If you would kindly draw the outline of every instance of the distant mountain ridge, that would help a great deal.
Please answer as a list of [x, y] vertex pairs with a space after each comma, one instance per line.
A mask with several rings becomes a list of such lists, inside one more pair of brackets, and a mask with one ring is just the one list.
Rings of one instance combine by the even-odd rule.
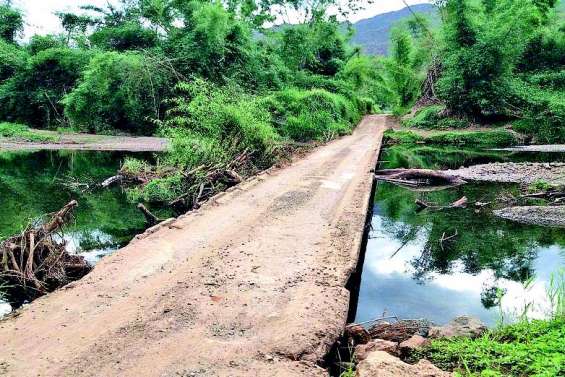
[[[364, 53], [372, 55], [387, 55], [390, 41], [390, 29], [399, 21], [412, 16], [410, 9], [406, 8], [397, 11], [381, 14], [370, 18], [358, 21], [352, 25], [356, 33], [350, 42], [354, 45], [362, 47]], [[411, 6], [413, 12], [425, 14], [433, 18], [438, 17], [436, 8], [430, 4], [419, 4]]]

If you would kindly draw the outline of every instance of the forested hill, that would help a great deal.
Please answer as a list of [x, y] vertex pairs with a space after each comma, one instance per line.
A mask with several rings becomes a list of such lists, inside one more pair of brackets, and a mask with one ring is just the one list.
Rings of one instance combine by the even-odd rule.
[[[352, 42], [354, 45], [358, 45], [362, 47], [364, 52], [371, 55], [386, 55], [390, 44], [390, 29], [400, 20], [410, 17], [412, 14], [408, 7], [397, 11], [381, 14], [373, 17], [359, 21], [353, 25], [355, 32]], [[433, 17], [437, 17], [436, 8], [430, 4], [418, 4], [411, 7], [414, 12], [421, 13]]]

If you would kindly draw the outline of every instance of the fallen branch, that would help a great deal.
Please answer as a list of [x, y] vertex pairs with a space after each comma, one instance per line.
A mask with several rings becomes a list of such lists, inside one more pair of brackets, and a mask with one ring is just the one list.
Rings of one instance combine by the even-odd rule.
[[388, 169], [375, 172], [375, 179], [388, 182], [414, 186], [435, 186], [448, 185], [453, 186], [467, 183], [463, 180], [456, 176], [439, 171], [424, 169]]
[[426, 209], [437, 211], [456, 208], [466, 208], [468, 201], [467, 197], [464, 196], [456, 201], [447, 206], [439, 206], [434, 204], [428, 203], [418, 199], [415, 202], [421, 210]]
[[159, 218], [146, 208], [143, 204], [139, 203], [137, 207], [143, 214], [145, 217], [146, 221], [150, 227], [155, 225], [165, 220], [160, 218]]
[[101, 187], [106, 188], [116, 183], [121, 183], [124, 179], [125, 177], [121, 174], [119, 174], [108, 178], [101, 183]]

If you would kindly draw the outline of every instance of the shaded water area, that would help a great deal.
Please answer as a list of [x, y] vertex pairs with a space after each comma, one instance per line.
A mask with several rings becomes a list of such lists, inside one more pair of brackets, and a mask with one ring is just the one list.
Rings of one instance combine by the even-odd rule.
[[[4, 239], [18, 233], [29, 223], [39, 220], [42, 215], [56, 211], [73, 199], [78, 201], [79, 205], [74, 214], [74, 219], [63, 231], [69, 252], [83, 254], [90, 263], [96, 263], [99, 259], [124, 246], [137, 234], [145, 230], [145, 219], [134, 203], [128, 202], [126, 195], [120, 188], [103, 189], [95, 187], [105, 179], [115, 174], [126, 156], [135, 155], [118, 152], [54, 151], [41, 151], [37, 152], [0, 152], [0, 240]], [[152, 158], [150, 154], [138, 154], [137, 157]]]
[[[522, 225], [495, 217], [491, 208], [477, 208], [471, 203], [496, 201], [498, 195], [517, 194], [520, 189], [517, 185], [471, 183], [441, 191], [427, 192], [412, 191], [389, 183], [379, 182], [376, 188], [369, 237], [366, 250], [355, 322], [364, 322], [384, 316], [396, 315], [400, 318], [426, 318], [441, 325], [459, 315], [471, 315], [479, 318], [489, 325], [494, 325], [500, 318], [501, 312], [506, 314], [506, 320], [521, 313], [525, 305], [529, 305], [529, 316], [544, 317], [549, 308], [546, 291], [550, 284], [551, 275], [565, 264], [565, 232], [561, 229]], [[383, 151], [378, 168], [421, 168], [444, 169], [493, 162], [538, 162], [565, 161], [565, 153], [542, 153], [468, 150], [424, 147], [411, 148], [392, 146]], [[446, 205], [466, 195], [471, 204], [465, 209], [453, 209], [441, 211], [417, 210], [415, 199]]]

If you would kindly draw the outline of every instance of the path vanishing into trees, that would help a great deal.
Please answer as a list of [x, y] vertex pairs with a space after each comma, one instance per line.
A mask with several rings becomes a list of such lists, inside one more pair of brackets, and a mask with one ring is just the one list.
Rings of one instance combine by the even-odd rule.
[[342, 332], [347, 318], [349, 293], [344, 287], [357, 264], [370, 198], [373, 174], [384, 130], [392, 120], [385, 116], [367, 116], [352, 134], [329, 143], [286, 167], [271, 170], [220, 195], [199, 209], [164, 225], [154, 232], [147, 232], [113, 255], [103, 259], [85, 278], [34, 302], [17, 316], [0, 322], [0, 376], [36, 376], [324, 376], [328, 374], [318, 365]]

